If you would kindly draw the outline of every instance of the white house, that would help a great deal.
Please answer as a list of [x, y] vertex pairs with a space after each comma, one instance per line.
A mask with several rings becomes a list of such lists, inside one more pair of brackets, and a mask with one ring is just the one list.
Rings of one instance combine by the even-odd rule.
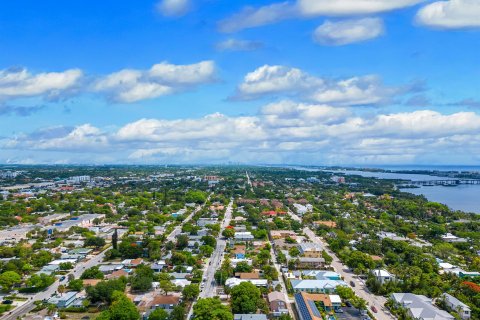
[[451, 309], [455, 311], [459, 314], [462, 319], [467, 320], [465, 319], [470, 319], [471, 315], [471, 311], [470, 307], [462, 302], [456, 298], [447, 293], [445, 293], [442, 295], [445, 300], [446, 305]]
[[379, 283], [383, 285], [385, 283], [389, 281], [391, 281], [395, 279], [394, 275], [390, 274], [388, 271], [381, 269], [374, 269], [376, 270], [372, 270], [371, 272]]

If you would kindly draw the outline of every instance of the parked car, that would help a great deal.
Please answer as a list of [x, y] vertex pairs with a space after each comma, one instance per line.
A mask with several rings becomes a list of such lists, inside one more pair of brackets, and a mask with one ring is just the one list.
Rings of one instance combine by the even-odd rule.
[[350, 282], [351, 287], [355, 287], [356, 285], [354, 281], [352, 279]]
[[59, 280], [61, 282], [65, 280], [67, 278], [65, 276], [61, 276]]
[[351, 305], [350, 301], [346, 301], [345, 304], [347, 307], [352, 307], [352, 303]]
[[371, 308], [371, 310], [375, 313], [379, 312], [378, 311], [376, 307], [372, 305]]
[[335, 309], [335, 313], [344, 313], [344, 310], [339, 308], [340, 309]]

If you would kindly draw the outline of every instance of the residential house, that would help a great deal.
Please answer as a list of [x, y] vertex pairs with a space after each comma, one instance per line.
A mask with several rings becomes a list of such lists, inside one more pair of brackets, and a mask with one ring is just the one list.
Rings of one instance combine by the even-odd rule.
[[311, 242], [305, 242], [300, 244], [298, 248], [299, 250], [301, 255], [305, 257], [316, 258], [320, 258], [322, 257], [323, 247], [319, 244]]
[[268, 285], [268, 280], [264, 279], [244, 279], [234, 278], [230, 278], [226, 280], [225, 285], [227, 287], [232, 288], [244, 282], [249, 282], [258, 287], [267, 287]]
[[254, 240], [254, 236], [250, 233], [252, 232], [236, 232], [235, 235], [234, 239], [237, 241], [252, 241]]
[[453, 320], [455, 319], [452, 315], [445, 311], [440, 309], [433, 304], [432, 300], [425, 296], [421, 295], [417, 295], [410, 293], [392, 293], [391, 296], [392, 301], [398, 306], [407, 309], [407, 315], [414, 319], [421, 320]]
[[266, 315], [264, 314], [235, 314], [234, 316], [234, 320], [266, 320], [268, 319]]
[[300, 257], [296, 259], [296, 267], [300, 269], [305, 268], [312, 268], [310, 269], [323, 268], [325, 265], [325, 259], [321, 258], [320, 258]]
[[151, 301], [147, 302], [146, 307], [149, 309], [154, 310], [158, 308], [160, 308], [167, 311], [168, 312], [173, 310], [180, 302], [180, 297], [171, 295], [156, 295]]
[[382, 269], [374, 269], [376, 270], [372, 270], [371, 272], [378, 282], [383, 285], [386, 282], [395, 280], [395, 277], [387, 271]]
[[336, 292], [336, 288], [339, 286], [348, 286], [345, 282], [341, 280], [319, 280], [305, 279], [299, 280], [295, 279], [290, 281], [294, 292], [298, 292], [321, 293], [332, 293]]
[[58, 296], [58, 295], [51, 298], [47, 301], [51, 304], [53, 304], [58, 308], [66, 308], [72, 304], [76, 298], [78, 293], [79, 292], [73, 291], [69, 291], [71, 292], [68, 292]]
[[268, 294], [268, 300], [270, 309], [274, 317], [278, 317], [282, 315], [283, 314], [287, 314], [289, 313], [285, 296], [282, 292], [274, 291]]
[[297, 234], [293, 231], [287, 230], [271, 230], [270, 233], [270, 237], [273, 239], [279, 239], [284, 238], [282, 239], [289, 238], [295, 239], [297, 238]]
[[300, 320], [323, 320], [320, 309], [319, 308], [326, 310], [331, 310], [335, 308], [339, 308], [341, 304], [341, 300], [339, 305], [337, 300], [335, 297], [335, 306], [329, 296], [324, 294], [312, 294], [304, 292], [300, 292], [295, 294], [295, 303], [298, 313]]
[[444, 300], [447, 307], [453, 310], [458, 313], [459, 316], [464, 320], [470, 319], [471, 315], [471, 311], [470, 307], [456, 298], [451, 295], [445, 292], [442, 296]]

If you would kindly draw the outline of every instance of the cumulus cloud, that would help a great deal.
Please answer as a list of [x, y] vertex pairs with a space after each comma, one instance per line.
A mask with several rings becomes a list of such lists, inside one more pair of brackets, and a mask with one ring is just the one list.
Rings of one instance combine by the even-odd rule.
[[219, 51], [251, 51], [261, 49], [264, 45], [262, 42], [256, 41], [240, 40], [231, 38], [217, 43], [216, 48]]
[[176, 65], [165, 62], [160, 63], [153, 66], [148, 70], [124, 69], [105, 76], [97, 81], [93, 87], [93, 91], [105, 93], [111, 99], [116, 102], [129, 103], [136, 102], [142, 100], [155, 98], [181, 91], [192, 89], [199, 85], [215, 81], [215, 66], [213, 61], [203, 61], [195, 64], [185, 65]]
[[157, 9], [162, 15], [170, 17], [177, 17], [182, 16], [189, 12], [191, 8], [192, 5], [191, 0], [161, 0], [157, 5]]
[[79, 85], [83, 75], [82, 71], [78, 69], [72, 69], [61, 72], [44, 72], [35, 74], [23, 68], [10, 68], [8, 69], [0, 70], [0, 101], [12, 100], [13, 99], [33, 97], [42, 97], [48, 99], [58, 98], [69, 93]]
[[334, 17], [343, 16], [358, 16], [375, 14], [400, 9], [415, 5], [425, 0], [337, 0], [333, 1], [329, 0], [298, 0], [295, 2], [281, 2], [255, 8], [253, 7], [246, 7], [241, 11], [219, 22], [219, 31], [228, 33], [235, 32], [245, 29], [276, 23], [283, 20], [295, 18], [308, 18], [322, 16]]
[[319, 43], [325, 45], [334, 45], [332, 46], [344, 45], [373, 39], [378, 37], [384, 33], [384, 27], [382, 19], [378, 18], [365, 18], [361, 19], [355, 19], [335, 22], [327, 21], [317, 28], [314, 33], [314, 40]]
[[429, 4], [420, 9], [417, 14], [416, 19], [417, 22], [423, 25], [435, 28], [453, 29], [466, 28], [480, 28], [480, 2], [477, 0], [450, 0], [446, 1], [437, 1]]
[[388, 102], [395, 96], [407, 93], [411, 91], [418, 90], [416, 87], [389, 87], [383, 84], [379, 77], [371, 75], [338, 80], [332, 79], [314, 77], [303, 71], [297, 68], [282, 66], [275, 66], [265, 65], [249, 73], [245, 76], [243, 81], [238, 87], [236, 92], [231, 99], [236, 100], [248, 100], [281, 95], [297, 97], [304, 100], [320, 103], [345, 106], [362, 105], [374, 105]]
[[16, 137], [2, 140], [2, 150], [20, 152], [44, 152], [55, 153], [68, 151], [67, 155], [74, 153], [81, 155], [92, 154], [92, 158], [115, 159], [117, 163], [136, 162], [147, 162], [206, 163], [232, 161], [248, 163], [384, 163], [420, 162], [435, 158], [440, 154], [453, 153], [464, 163], [472, 162], [480, 156], [480, 115], [473, 112], [462, 112], [446, 114], [430, 110], [372, 115], [356, 114], [347, 109], [321, 104], [306, 104], [286, 100], [264, 106], [257, 115], [232, 117], [221, 114], [214, 114], [199, 118], [170, 120], [160, 119], [142, 119], [125, 125], [118, 129], [109, 131], [86, 124], [75, 127], [57, 127], [40, 130], [30, 134], [22, 134]]

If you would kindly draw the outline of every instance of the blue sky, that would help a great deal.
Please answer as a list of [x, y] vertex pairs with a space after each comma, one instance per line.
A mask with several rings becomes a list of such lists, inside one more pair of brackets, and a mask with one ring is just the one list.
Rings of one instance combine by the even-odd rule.
[[49, 1], [20, 1], [0, 2], [0, 163], [224, 163], [228, 161], [246, 163], [364, 164], [478, 164], [480, 157], [480, 20], [480, 0], [423, 1], [419, 0], [354, 0], [230, 1], [225, 0]]

